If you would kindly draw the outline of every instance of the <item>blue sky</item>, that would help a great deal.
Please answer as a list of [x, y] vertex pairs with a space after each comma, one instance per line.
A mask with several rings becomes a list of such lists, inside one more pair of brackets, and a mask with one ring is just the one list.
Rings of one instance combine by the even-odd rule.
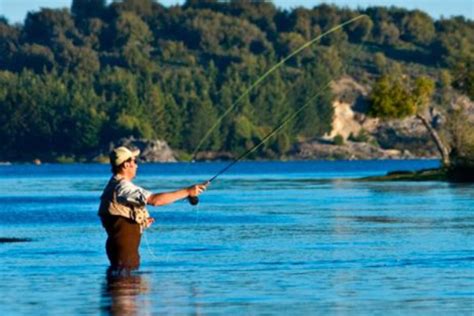
[[[474, 21], [474, 0], [413, 0], [409, 1], [405, 0], [334, 0], [330, 1], [304, 0], [274, 0], [273, 2], [278, 6], [286, 9], [290, 9], [298, 6], [302, 6], [310, 8], [317, 4], [325, 2], [335, 4], [339, 6], [347, 6], [351, 8], [355, 8], [359, 7], [364, 8], [368, 6], [396, 6], [411, 9], [419, 9], [426, 12], [435, 18], [440, 18], [441, 16], [448, 17], [455, 15], [462, 15]], [[10, 23], [22, 23], [28, 11], [37, 11], [42, 7], [53, 8], [70, 7], [72, 0], [0, 0], [0, 14], [6, 17]], [[157, 1], [166, 5], [183, 3], [183, 1], [176, 0], [162, 0]]]

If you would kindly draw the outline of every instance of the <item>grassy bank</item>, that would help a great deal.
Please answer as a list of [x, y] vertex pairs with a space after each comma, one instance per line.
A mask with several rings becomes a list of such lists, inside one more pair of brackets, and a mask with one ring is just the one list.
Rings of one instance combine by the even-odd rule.
[[398, 171], [390, 172], [386, 175], [382, 176], [378, 176], [366, 177], [359, 179], [365, 181], [449, 181], [448, 173], [445, 168], [440, 168], [436, 169], [426, 169], [418, 171]]

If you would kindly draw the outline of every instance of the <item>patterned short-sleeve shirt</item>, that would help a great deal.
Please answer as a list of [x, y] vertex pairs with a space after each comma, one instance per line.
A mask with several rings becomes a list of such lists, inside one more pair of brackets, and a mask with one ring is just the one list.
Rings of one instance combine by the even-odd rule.
[[142, 207], [146, 206], [148, 199], [152, 193], [134, 184], [130, 181], [122, 179], [116, 187], [117, 201], [118, 202], [125, 205], [130, 204], [134, 206]]

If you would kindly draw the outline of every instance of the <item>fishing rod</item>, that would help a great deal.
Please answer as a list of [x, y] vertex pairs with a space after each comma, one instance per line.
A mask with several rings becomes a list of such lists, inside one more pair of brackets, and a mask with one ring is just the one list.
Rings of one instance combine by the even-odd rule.
[[290, 59], [299, 53], [306, 48], [310, 46], [324, 37], [360, 19], [369, 16], [362, 14], [333, 27], [327, 31], [312, 39], [307, 42], [294, 51], [284, 58], [279, 62], [273, 66], [265, 73], [254, 82], [252, 83], [250, 87], [241, 94], [217, 120], [214, 124], [206, 133], [196, 147], [191, 156], [192, 156], [191, 161], [194, 161], [197, 153], [203, 144], [222, 121], [236, 106], [246, 96], [254, 89], [265, 79], [272, 73], [278, 69]]
[[[261, 141], [243, 153], [230, 163], [219, 171], [215, 175], [204, 183], [210, 184], [212, 182], [240, 161], [260, 147], [271, 137], [284, 127], [287, 123], [293, 119], [302, 111], [307, 107], [324, 91], [329, 87], [331, 80], [330, 80], [312, 96], [308, 100], [307, 102], [296, 111], [286, 116], [279, 125], [278, 125], [271, 131], [264, 136]], [[191, 205], [197, 205], [199, 202], [199, 198], [196, 196], [189, 196], [188, 200]]]
[[[336, 26], [315, 38], [309, 41], [293, 52], [275, 65], [253, 83], [218, 119], [201, 140], [192, 154], [192, 160], [193, 162], [198, 151], [204, 142], [225, 117], [234, 109], [236, 105], [268, 76], [291, 58], [323, 37], [328, 35], [335, 31], [364, 17], [368, 17], [366, 14], [362, 14]], [[271, 137], [279, 131], [285, 125], [294, 118], [307, 107], [324, 91], [328, 88], [332, 80], [331, 79], [311, 97], [309, 98], [307, 102], [296, 111], [286, 116], [280, 124], [276, 126], [273, 130], [264, 136], [261, 141], [243, 153], [205, 182], [209, 184], [236, 164], [261, 146]], [[191, 196], [187, 198], [191, 205], [197, 205], [200, 199], [196, 196]]]

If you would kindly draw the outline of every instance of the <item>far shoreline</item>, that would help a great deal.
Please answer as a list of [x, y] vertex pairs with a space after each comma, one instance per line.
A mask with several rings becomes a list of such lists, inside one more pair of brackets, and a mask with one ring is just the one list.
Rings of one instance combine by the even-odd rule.
[[[239, 163], [246, 162], [283, 162], [281, 163], [290, 162], [331, 162], [352, 162], [375, 161], [440, 161], [440, 158], [436, 157], [413, 157], [409, 158], [384, 158], [362, 159], [320, 159], [316, 158], [312, 159], [269, 159], [261, 158], [240, 160]], [[19, 160], [17, 161], [0, 161], [0, 166], [23, 165], [35, 165], [39, 166], [44, 165], [63, 165], [86, 164], [99, 164], [106, 165], [110, 163], [107, 161], [84, 160], [70, 161], [55, 161], [47, 160], [38, 162], [34, 160], [32, 161], [25, 161]], [[199, 159], [192, 161], [181, 160], [173, 161], [139, 161], [140, 164], [168, 164], [191, 163], [230, 163], [234, 161], [234, 159], [216, 159], [212, 160], [208, 159]]]

